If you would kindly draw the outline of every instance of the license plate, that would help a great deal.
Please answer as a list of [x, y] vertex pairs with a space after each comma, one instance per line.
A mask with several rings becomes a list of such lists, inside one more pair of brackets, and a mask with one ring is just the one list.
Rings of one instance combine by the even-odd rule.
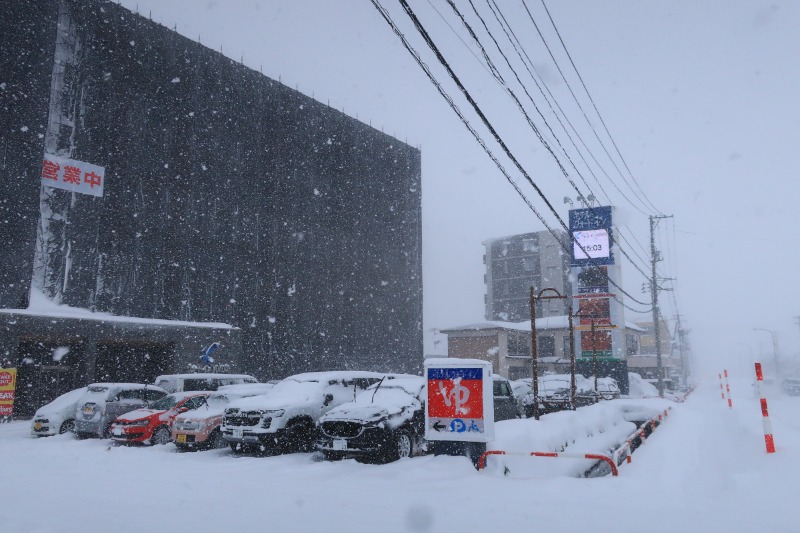
[[347, 450], [347, 441], [343, 439], [334, 439], [332, 445], [333, 450], [342, 451]]
[[87, 415], [92, 415], [93, 413], [93, 408], [91, 407], [86, 407], [83, 409], [83, 413]]
[[185, 434], [178, 434], [177, 437], [176, 441], [179, 443], [186, 443], [187, 437]]
[[113, 429], [113, 435], [117, 436], [121, 436], [123, 433], [122, 427], [116, 426]]
[[42, 426], [42, 423], [38, 422], [37, 421], [34, 425], [34, 429], [37, 431], [41, 430]]
[[241, 429], [233, 429], [232, 432], [233, 437], [238, 438], [242, 438], [243, 436], [243, 430]]

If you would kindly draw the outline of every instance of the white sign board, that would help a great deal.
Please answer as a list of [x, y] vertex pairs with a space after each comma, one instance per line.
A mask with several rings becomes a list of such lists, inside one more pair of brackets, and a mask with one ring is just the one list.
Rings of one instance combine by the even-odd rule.
[[573, 232], [574, 239], [573, 243], [574, 249], [574, 256], [576, 260], [587, 259], [608, 258], [610, 254], [609, 239], [608, 231], [605, 229], [592, 229], [594, 230], [578, 231]]
[[41, 180], [44, 186], [52, 187], [95, 196], [103, 197], [105, 174], [104, 167], [99, 166], [46, 153], [44, 156]]
[[491, 363], [476, 359], [436, 358], [425, 360], [425, 375], [427, 382], [427, 392], [425, 430], [426, 440], [474, 442], [487, 442], [494, 439], [494, 401]]

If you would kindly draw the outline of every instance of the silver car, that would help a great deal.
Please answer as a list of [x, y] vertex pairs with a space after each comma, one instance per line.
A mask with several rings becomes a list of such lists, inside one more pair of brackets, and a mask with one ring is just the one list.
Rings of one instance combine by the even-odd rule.
[[88, 390], [78, 402], [75, 417], [75, 434], [81, 438], [94, 437], [109, 438], [111, 425], [118, 416], [134, 410], [147, 407], [153, 402], [167, 395], [164, 389], [152, 385], [125, 383], [95, 383], [88, 386]]

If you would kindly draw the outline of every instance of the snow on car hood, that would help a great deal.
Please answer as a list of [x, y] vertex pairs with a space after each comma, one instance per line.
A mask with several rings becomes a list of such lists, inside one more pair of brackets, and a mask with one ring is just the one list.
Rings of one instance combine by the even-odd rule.
[[319, 404], [322, 398], [323, 385], [315, 381], [302, 381], [286, 380], [277, 384], [266, 394], [239, 399], [230, 403], [228, 408], [237, 408], [244, 411], [251, 410], [269, 410], [284, 409], [288, 407], [294, 407]]
[[167, 411], [150, 409], [142, 408], [144, 409], [139, 409], [126, 413], [122, 415], [118, 416], [116, 420], [132, 421], [149, 417], [158, 414], [162, 414]]
[[175, 420], [199, 420], [197, 421], [208, 420], [217, 417], [222, 417], [224, 414], [224, 410], [228, 407], [227, 405], [223, 407], [213, 408], [207, 409], [203, 407], [178, 415]]
[[[367, 404], [359, 404], [355, 402], [350, 402], [336, 407], [324, 415], [320, 421], [341, 420], [368, 422], [373, 422], [378, 421], [389, 416], [389, 412], [383, 405]], [[401, 412], [397, 410], [393, 414]]]

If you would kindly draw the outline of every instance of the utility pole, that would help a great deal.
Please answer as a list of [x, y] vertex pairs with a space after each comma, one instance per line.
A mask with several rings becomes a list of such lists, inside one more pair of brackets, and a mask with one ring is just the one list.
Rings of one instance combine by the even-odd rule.
[[538, 392], [538, 370], [537, 366], [538, 352], [536, 326], [535, 322], [536, 318], [535, 305], [535, 291], [533, 285], [530, 288], [530, 306], [531, 324], [532, 346], [532, 378], [533, 400], [533, 411], [534, 419], [538, 421], [539, 417], [538, 401], [539, 397]]
[[655, 229], [657, 224], [660, 219], [671, 218], [672, 215], [653, 215], [649, 216], [650, 224], [651, 250], [651, 265], [652, 269], [651, 288], [652, 313], [655, 336], [655, 342], [657, 362], [658, 384], [659, 397], [663, 398], [664, 392], [664, 381], [661, 351], [659, 322], [658, 295], [659, 288], [656, 267], [657, 262], [661, 260], [661, 254], [656, 250], [655, 243]]
[[676, 331], [678, 339], [678, 343], [683, 377], [683, 385], [688, 386], [688, 362], [685, 353], [685, 336], [687, 331], [682, 328], [681, 321], [681, 315], [676, 313]]

